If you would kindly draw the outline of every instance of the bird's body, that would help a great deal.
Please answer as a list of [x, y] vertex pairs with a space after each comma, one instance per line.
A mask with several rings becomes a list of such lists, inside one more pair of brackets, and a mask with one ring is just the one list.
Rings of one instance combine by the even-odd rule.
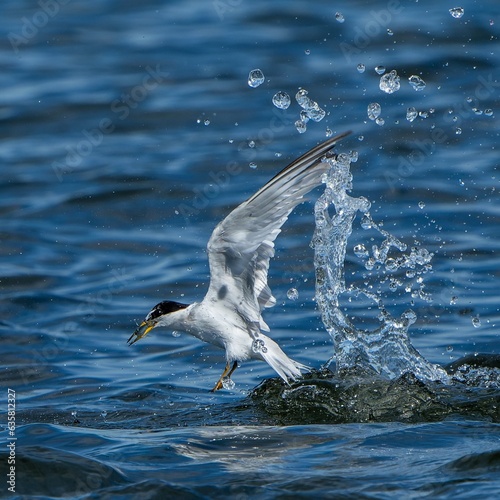
[[170, 301], [161, 302], [154, 307], [129, 339], [130, 345], [147, 334], [151, 329], [161, 326], [185, 332], [226, 351], [226, 368], [213, 390], [221, 389], [224, 380], [230, 377], [238, 362], [253, 359], [265, 360], [283, 380], [296, 379], [306, 367], [288, 357], [274, 341], [261, 332], [270, 330], [261, 315], [263, 309], [273, 306], [276, 302], [267, 283], [269, 260], [274, 254], [274, 241], [293, 208], [302, 201], [305, 194], [321, 183], [322, 176], [331, 166], [321, 158], [348, 132], [326, 141], [300, 157], [275, 176], [253, 196], [233, 210], [214, 230], [207, 246], [209, 258], [211, 280], [207, 294], [201, 302], [188, 305]]

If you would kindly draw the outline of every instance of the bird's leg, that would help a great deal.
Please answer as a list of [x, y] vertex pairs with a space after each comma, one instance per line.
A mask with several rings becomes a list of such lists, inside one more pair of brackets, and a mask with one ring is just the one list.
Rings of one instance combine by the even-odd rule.
[[222, 384], [223, 379], [227, 378], [229, 379], [238, 366], [237, 361], [235, 361], [231, 367], [229, 363], [227, 362], [224, 370], [221, 376], [211, 392], [215, 392], [223, 388], [223, 382]]

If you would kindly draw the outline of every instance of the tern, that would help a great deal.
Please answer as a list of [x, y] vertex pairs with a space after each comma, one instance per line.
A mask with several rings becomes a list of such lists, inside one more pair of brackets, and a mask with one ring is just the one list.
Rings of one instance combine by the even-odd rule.
[[268, 285], [267, 280], [270, 259], [275, 255], [274, 242], [292, 210], [303, 201], [303, 197], [322, 182], [323, 175], [331, 166], [329, 162], [324, 160], [336, 143], [351, 132], [346, 132], [323, 142], [292, 162], [247, 200], [234, 209], [214, 230], [207, 245], [210, 273], [210, 282], [208, 291], [202, 301], [190, 305], [172, 301], [163, 301], [154, 306], [128, 340], [129, 346], [144, 337], [154, 328], [167, 327], [174, 331], [182, 331], [225, 350], [226, 364], [224, 371], [212, 390], [214, 392], [231, 384], [230, 378], [240, 362], [250, 359], [266, 361], [286, 383], [297, 379], [308, 367], [289, 358], [275, 341], [262, 333], [271, 331], [262, 317], [263, 309], [274, 306], [276, 302]]

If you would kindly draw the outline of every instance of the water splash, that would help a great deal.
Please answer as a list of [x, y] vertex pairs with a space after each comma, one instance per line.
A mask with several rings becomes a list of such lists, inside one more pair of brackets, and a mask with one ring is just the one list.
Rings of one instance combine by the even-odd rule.
[[[427, 361], [411, 344], [408, 333], [409, 327], [418, 319], [412, 310], [407, 310], [398, 317], [393, 317], [385, 307], [380, 296], [368, 287], [348, 286], [345, 281], [344, 268], [348, 240], [352, 233], [354, 221], [358, 213], [363, 214], [361, 222], [363, 229], [375, 229], [384, 239], [380, 245], [373, 245], [371, 257], [363, 244], [355, 246], [355, 254], [362, 258], [367, 269], [378, 264], [384, 266], [387, 271], [406, 268], [416, 272], [416, 268], [428, 265], [432, 255], [425, 249], [413, 247], [408, 254], [395, 257], [390, 255], [391, 250], [406, 252], [405, 244], [380, 227], [370, 216], [370, 202], [364, 197], [353, 197], [347, 194], [352, 188], [352, 175], [350, 171], [351, 155], [341, 154], [327, 160], [332, 167], [326, 177], [326, 189], [315, 205], [316, 227], [312, 244], [315, 250], [316, 298], [325, 327], [334, 341], [336, 369], [339, 373], [348, 372], [354, 369], [377, 373], [392, 380], [410, 371], [422, 381], [436, 381], [447, 382], [449, 378], [444, 369]], [[340, 307], [339, 298], [344, 295], [365, 297], [374, 303], [378, 309], [379, 327], [370, 331], [357, 329]], [[335, 213], [331, 216], [328, 209], [333, 205]]]

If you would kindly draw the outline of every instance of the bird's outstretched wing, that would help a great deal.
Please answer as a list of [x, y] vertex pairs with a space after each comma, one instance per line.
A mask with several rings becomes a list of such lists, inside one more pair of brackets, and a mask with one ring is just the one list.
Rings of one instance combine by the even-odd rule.
[[272, 307], [276, 302], [267, 283], [267, 277], [270, 258], [274, 256], [274, 241], [293, 208], [303, 200], [303, 196], [321, 183], [322, 176], [330, 167], [329, 163], [321, 161], [327, 152], [341, 139], [351, 132], [345, 132], [318, 145], [287, 166], [251, 197], [236, 208], [215, 228], [208, 243], [208, 250], [211, 278], [210, 285], [206, 298], [211, 301], [223, 300], [228, 306], [237, 310], [251, 328], [250, 334], [257, 337], [259, 330], [270, 331], [261, 316], [262, 308]]

